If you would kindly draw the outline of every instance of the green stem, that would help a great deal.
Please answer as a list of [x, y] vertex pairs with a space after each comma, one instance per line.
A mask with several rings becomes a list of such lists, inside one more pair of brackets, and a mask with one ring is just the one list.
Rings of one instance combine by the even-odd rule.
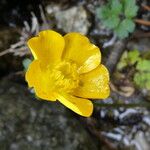
[[131, 103], [127, 104], [119, 103], [114, 103], [110, 104], [106, 103], [94, 103], [95, 106], [102, 107], [108, 107], [111, 108], [109, 107], [114, 108], [120, 108], [118, 107], [130, 108], [141, 107], [150, 108], [150, 103], [148, 102], [143, 102], [145, 103], [141, 102], [143, 103]]

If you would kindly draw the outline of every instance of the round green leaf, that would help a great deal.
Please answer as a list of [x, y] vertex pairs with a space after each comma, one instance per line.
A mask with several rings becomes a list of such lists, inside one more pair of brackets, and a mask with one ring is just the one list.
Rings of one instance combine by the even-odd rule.
[[111, 3], [111, 10], [114, 15], [118, 15], [121, 14], [122, 10], [122, 5], [120, 1], [118, 0], [112, 0]]
[[115, 32], [117, 36], [121, 39], [128, 37], [129, 33], [133, 32], [135, 27], [135, 25], [131, 19], [124, 19], [119, 25], [118, 27], [117, 25], [117, 27], [114, 32]]
[[137, 15], [138, 7], [137, 8], [135, 0], [124, 0], [124, 8], [125, 12], [124, 12], [126, 17], [128, 18], [132, 18], [136, 16]]
[[110, 16], [108, 19], [104, 20], [103, 19], [103, 24], [110, 29], [113, 29], [117, 27], [120, 21], [119, 17], [115, 16]]

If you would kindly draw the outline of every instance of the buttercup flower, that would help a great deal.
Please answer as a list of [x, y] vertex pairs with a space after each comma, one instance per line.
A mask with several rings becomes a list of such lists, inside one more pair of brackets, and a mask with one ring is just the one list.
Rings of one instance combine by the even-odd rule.
[[26, 80], [29, 86], [34, 88], [36, 94], [39, 98], [51, 101], [59, 101], [67, 107], [75, 112], [80, 115], [88, 117], [92, 114], [93, 110], [93, 106], [92, 102], [87, 99], [103, 99], [108, 97], [110, 92], [109, 85], [109, 73], [104, 65], [100, 64], [101, 60], [101, 54], [99, 48], [92, 44], [90, 42], [87, 37], [78, 33], [73, 32], [62, 36], [58, 33], [49, 29], [44, 31], [40, 32], [38, 36], [30, 39], [27, 43], [34, 57], [34, 61], [30, 65], [26, 73]]

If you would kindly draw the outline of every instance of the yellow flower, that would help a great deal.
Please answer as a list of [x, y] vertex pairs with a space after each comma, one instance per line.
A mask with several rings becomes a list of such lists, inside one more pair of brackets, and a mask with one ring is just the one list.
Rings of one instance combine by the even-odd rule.
[[92, 44], [90, 42], [87, 37], [78, 33], [73, 32], [62, 36], [58, 33], [49, 29], [44, 31], [40, 32], [38, 36], [30, 39], [27, 43], [34, 57], [34, 61], [30, 65], [26, 74], [26, 80], [28, 83], [29, 87], [33, 87], [37, 96], [42, 99], [53, 101], [59, 100], [64, 105], [78, 114], [87, 117], [91, 115], [93, 111], [93, 105], [91, 101], [87, 99], [103, 99], [108, 97], [110, 92], [109, 85], [109, 74], [107, 70], [104, 65], [100, 64], [101, 60], [101, 54], [99, 48]]

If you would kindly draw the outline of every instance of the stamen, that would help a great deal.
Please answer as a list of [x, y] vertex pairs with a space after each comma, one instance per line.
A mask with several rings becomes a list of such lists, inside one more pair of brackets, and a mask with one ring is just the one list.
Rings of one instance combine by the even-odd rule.
[[79, 82], [79, 76], [77, 72], [77, 65], [74, 63], [66, 61], [62, 61], [64, 62], [60, 62], [59, 64], [55, 65], [53, 69], [49, 69], [48, 74], [49, 74], [49, 78], [51, 85], [53, 84], [54, 89], [59, 92], [63, 92], [64, 91], [68, 93], [72, 92], [72, 90], [76, 88], [78, 86]]

